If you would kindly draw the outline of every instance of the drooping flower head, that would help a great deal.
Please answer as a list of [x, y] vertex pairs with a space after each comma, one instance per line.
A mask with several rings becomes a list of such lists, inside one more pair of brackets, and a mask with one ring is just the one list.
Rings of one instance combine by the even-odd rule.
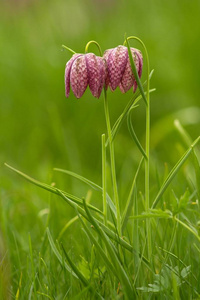
[[[113, 91], [119, 86], [120, 89], [122, 93], [124, 93], [128, 91], [132, 86], [133, 88], [134, 93], [135, 92], [137, 88], [137, 83], [135, 78], [132, 72], [131, 66], [128, 53], [128, 48], [124, 46], [118, 46], [118, 47], [106, 50], [103, 57], [104, 57], [107, 63], [108, 77], [108, 83], [111, 90]], [[140, 51], [138, 49], [132, 48], [131, 49], [131, 53], [132, 51], [133, 58], [139, 78], [141, 78], [142, 73], [143, 61], [142, 55]]]
[[70, 90], [70, 86], [76, 98], [80, 98], [84, 93], [88, 85], [91, 91], [93, 96], [99, 98], [101, 94], [103, 88], [106, 81], [107, 73], [106, 63], [104, 58], [97, 56], [91, 52], [86, 54], [74, 54], [71, 58], [66, 65], [65, 72], [65, 87], [66, 97], [69, 97]]

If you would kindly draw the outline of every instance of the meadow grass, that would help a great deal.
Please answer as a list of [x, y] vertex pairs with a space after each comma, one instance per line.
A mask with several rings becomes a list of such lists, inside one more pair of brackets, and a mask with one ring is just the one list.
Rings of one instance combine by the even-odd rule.
[[[11, 166], [6, 166], [33, 184], [45, 190], [41, 195], [35, 188], [32, 193], [33, 205], [28, 207], [24, 203], [25, 199], [20, 199], [18, 210], [24, 209], [26, 217], [22, 220], [15, 220], [14, 226], [8, 222], [7, 215], [10, 211], [10, 206], [1, 209], [1, 226], [4, 239], [11, 251], [9, 257], [1, 258], [1, 294], [4, 299], [111, 299], [200, 299], [200, 275], [199, 260], [200, 256], [199, 203], [200, 190], [198, 185], [200, 177], [199, 158], [199, 151], [197, 147], [200, 137], [193, 141], [179, 120], [175, 120], [175, 126], [181, 146], [179, 160], [170, 168], [166, 165], [163, 173], [156, 167], [150, 155], [150, 101], [149, 94], [155, 90], [150, 90], [149, 81], [152, 75], [147, 67], [147, 80], [142, 84], [137, 77], [139, 89], [129, 102], [122, 113], [111, 126], [108, 104], [106, 94], [104, 99], [105, 111], [108, 133], [102, 135], [102, 184], [97, 184], [93, 181], [71, 171], [59, 168], [54, 169], [55, 173], [59, 173], [63, 176], [71, 177], [87, 187], [81, 196], [78, 183], [74, 193], [59, 187], [59, 182], [49, 184], [36, 180]], [[126, 120], [132, 140], [139, 153], [138, 165], [134, 172], [128, 188], [125, 180], [118, 179], [115, 167], [114, 147], [120, 128]], [[146, 110], [146, 148], [144, 149], [136, 134], [132, 121], [131, 115], [143, 99]], [[34, 226], [34, 230], [25, 237], [19, 236], [17, 229], [21, 226], [28, 228]], [[47, 197], [47, 205], [45, 209], [40, 209], [33, 201], [39, 197]], [[63, 223], [62, 217], [70, 208], [74, 213]], [[129, 42], [127, 38], [126, 42], [129, 50]], [[133, 61], [132, 63], [133, 72], [135, 72]], [[29, 243], [24, 243], [25, 238]]]

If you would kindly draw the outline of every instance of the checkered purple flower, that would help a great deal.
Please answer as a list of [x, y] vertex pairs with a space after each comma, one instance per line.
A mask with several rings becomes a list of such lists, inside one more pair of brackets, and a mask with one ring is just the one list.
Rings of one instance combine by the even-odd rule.
[[92, 53], [85, 54], [74, 54], [71, 58], [66, 65], [65, 72], [65, 87], [66, 97], [69, 97], [70, 90], [70, 86], [76, 98], [80, 98], [84, 93], [88, 85], [91, 91], [93, 96], [99, 98], [101, 94], [103, 88], [106, 83], [107, 73], [106, 63], [104, 59]]
[[[104, 57], [107, 63], [108, 77], [108, 84], [111, 90], [113, 91], [119, 86], [120, 89], [122, 93], [124, 93], [128, 91], [132, 86], [133, 88], [133, 92], [135, 92], [137, 88], [137, 83], [134, 76], [132, 72], [131, 66], [129, 58], [128, 51], [127, 47], [123, 46], [118, 46], [118, 47], [106, 50], [103, 57]], [[131, 49], [131, 50], [136, 67], [139, 77], [141, 79], [143, 63], [143, 58], [141, 53], [138, 49], [132, 48]]]

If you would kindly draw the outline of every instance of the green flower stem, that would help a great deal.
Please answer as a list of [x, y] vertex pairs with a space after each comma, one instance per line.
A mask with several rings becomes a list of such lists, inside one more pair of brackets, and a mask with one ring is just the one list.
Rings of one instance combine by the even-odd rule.
[[[150, 170], [149, 166], [150, 148], [150, 103], [148, 97], [149, 93], [147, 91], [147, 96], [146, 115], [146, 155], [147, 159], [145, 161], [145, 208], [147, 212], [148, 212], [150, 204], [149, 203], [149, 177]], [[149, 260], [151, 257], [152, 251], [151, 232], [151, 220], [147, 219], [146, 222], [147, 239], [148, 255]]]
[[106, 190], [106, 155], [105, 138], [105, 134], [102, 134], [102, 187], [103, 203], [103, 208], [104, 220], [104, 224], [107, 225], [107, 207]]
[[112, 139], [112, 133], [111, 129], [109, 113], [107, 97], [106, 89], [104, 87], [104, 106], [106, 122], [108, 135], [109, 145], [110, 153], [111, 167], [112, 181], [113, 187], [114, 201], [116, 206], [117, 214], [117, 228], [119, 236], [121, 237], [121, 218], [119, 201], [117, 183], [116, 177], [115, 162], [114, 151], [114, 147]]
[[86, 45], [85, 49], [85, 53], [89, 52], [88, 51], [88, 49], [91, 44], [95, 44], [97, 47], [99, 51], [101, 57], [102, 55], [103, 57], [103, 54], [100, 46], [96, 41], [92, 40], [93, 41], [89, 41]]
[[[124, 44], [126, 43], [128, 48], [130, 59], [131, 65], [134, 72], [135, 78], [137, 82], [138, 86], [146, 105], [146, 148], [145, 153], [146, 151], [145, 168], [145, 210], [148, 211], [150, 206], [149, 203], [149, 175], [150, 171], [149, 167], [150, 149], [150, 92], [149, 94], [150, 88], [150, 83], [149, 76], [150, 70], [148, 54], [145, 44], [137, 37], [133, 36], [131, 36], [127, 38]], [[146, 96], [145, 94], [135, 66], [134, 60], [132, 58], [131, 60], [132, 56], [130, 49], [129, 42], [127, 42], [131, 39], [137, 40], [142, 46], [143, 46], [146, 58], [147, 68], [147, 87]], [[146, 223], [147, 240], [148, 258], [150, 259], [152, 253], [151, 238], [151, 231], [150, 220], [147, 220]]]

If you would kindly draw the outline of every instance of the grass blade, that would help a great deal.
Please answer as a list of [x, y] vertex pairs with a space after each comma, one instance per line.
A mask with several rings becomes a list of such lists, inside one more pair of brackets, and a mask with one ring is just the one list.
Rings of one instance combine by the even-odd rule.
[[57, 240], [58, 238], [58, 242], [59, 241], [65, 232], [68, 228], [70, 226], [79, 218], [76, 216], [75, 217], [69, 220], [62, 229], [59, 234]]
[[131, 115], [133, 108], [131, 108], [128, 113], [127, 118], [127, 124], [129, 132], [131, 136], [138, 148], [142, 155], [143, 155], [146, 160], [147, 158], [145, 151], [142, 146], [133, 128], [131, 117]]
[[131, 68], [139, 88], [140, 92], [145, 103], [147, 106], [147, 101], [146, 96], [144, 92], [143, 85], [142, 85], [136, 68], [133, 58], [129, 43], [128, 39], [126, 37], [126, 42], [128, 50], [129, 58], [131, 66]]
[[[200, 199], [200, 185], [198, 184], [200, 181], [200, 168], [199, 161], [198, 157], [200, 157], [200, 153], [197, 148], [197, 150], [194, 150], [193, 148], [193, 161], [195, 173], [196, 179], [196, 186], [198, 198]], [[177, 118], [174, 122], [174, 124], [177, 130], [188, 147], [191, 145], [192, 141], [192, 140], [189, 134], [188, 133], [184, 128], [178, 119]]]
[[139, 219], [143, 220], [146, 219], [155, 218], [168, 219], [173, 217], [172, 212], [167, 210], [165, 211], [164, 211], [160, 209], [151, 209], [149, 212], [145, 212], [140, 215], [130, 216], [129, 219]]
[[81, 281], [85, 286], [89, 286], [90, 285], [88, 281], [84, 276], [78, 269], [74, 263], [72, 261], [66, 251], [62, 243], [61, 245], [62, 249], [65, 256], [71, 268], [76, 275]]
[[122, 229], [123, 231], [125, 227], [128, 220], [128, 218], [130, 214], [132, 205], [133, 205], [132, 196], [133, 198], [133, 193], [135, 186], [137, 178], [143, 162], [144, 160], [144, 158], [142, 158], [139, 164], [138, 168], [134, 177], [130, 192], [128, 198], [124, 211], [122, 217]]
[[[113, 126], [112, 131], [112, 139], [113, 141], [122, 124], [125, 119], [130, 108], [136, 107], [138, 102], [139, 102], [142, 97], [143, 96], [139, 95], [139, 92], [136, 92], [136, 93], [131, 99], [125, 108], [123, 112], [119, 117]], [[151, 93], [155, 91], [157, 89], [151, 89], [149, 92]], [[108, 139], [106, 142], [106, 147], [108, 143]], [[149, 76], [154, 72], [152, 71]], [[146, 95], [146, 92], [145, 93]]]
[[177, 221], [175, 222], [178, 222], [180, 224], [193, 234], [198, 240], [200, 243], [200, 237], [197, 232], [194, 231], [193, 228], [192, 228], [184, 222], [179, 219], [176, 217], [173, 218]]
[[[74, 202], [78, 204], [83, 205], [83, 203], [82, 199], [79, 198], [64, 191], [62, 191], [52, 186], [45, 183], [43, 183], [29, 176], [5, 163], [6, 168], [7, 167], [21, 176], [30, 182], [37, 186], [42, 188], [55, 194], [60, 195], [59, 191], [61, 192]], [[93, 210], [97, 212], [102, 215], [104, 213], [97, 208], [89, 204], [88, 203], [88, 207]]]
[[[136, 252], [133, 247], [109, 228], [106, 226], [101, 222], [95, 218], [92, 218], [98, 223], [109, 238], [116, 242], [127, 250], [132, 253], [136, 253]], [[90, 220], [87, 215], [85, 211], [77, 204], [73, 202], [69, 199], [59, 190], [58, 192], [63, 199], [72, 207], [82, 215], [86, 220], [90, 222]], [[148, 268], [150, 268], [150, 266], [149, 262], [144, 256], [139, 253], [139, 256]]]
[[200, 140], [200, 136], [199, 136], [190, 147], [184, 154], [179, 161], [178, 161], [169, 174], [161, 187], [161, 188], [158, 193], [152, 205], [152, 208], [155, 208], [162, 196], [165, 191], [177, 173], [181, 167], [183, 165], [190, 155], [193, 149], [198, 143]]
[[[106, 153], [105, 138], [105, 134], [103, 134], [102, 137], [101, 142], [102, 140], [102, 194], [103, 206], [104, 220], [104, 224], [107, 225], [107, 221], [108, 217], [107, 212], [107, 191], [106, 193], [107, 188], [106, 171]], [[115, 216], [116, 218], [116, 215]]]
[[134, 295], [136, 295], [136, 292], [131, 283], [128, 276], [121, 263], [117, 255], [116, 254], [116, 250], [114, 250], [115, 248], [111, 241], [107, 236], [99, 225], [94, 219], [88, 209], [85, 200], [84, 203], [84, 207], [90, 221], [95, 228], [97, 232], [101, 237], [104, 242], [113, 264], [115, 267], [120, 281], [124, 287], [124, 291], [126, 292], [127, 296]]
[[112, 264], [108, 258], [105, 252], [102, 248], [99, 243], [95, 238], [91, 232], [83, 221], [81, 217], [78, 212], [80, 222], [81, 220], [82, 225], [84, 228], [90, 239], [95, 246], [98, 251], [99, 252], [107, 267], [116, 277], [117, 275], [117, 274]]
[[[61, 172], [69, 175], [85, 183], [91, 187], [95, 190], [103, 192], [103, 188], [95, 183], [80, 175], [70, 171], [58, 168], [54, 168], [55, 171]], [[106, 192], [106, 199], [109, 206], [116, 218], [116, 208], [113, 202], [108, 194]]]
[[32, 244], [30, 233], [29, 234], [29, 245], [30, 257], [31, 265], [32, 281], [34, 293], [36, 296], [36, 280], [35, 282], [36, 277], [35, 266], [33, 257]]
[[59, 261], [62, 266], [71, 274], [76, 278], [78, 278], [78, 277], [67, 264], [66, 262], [63, 262], [63, 259], [56, 246], [54, 242], [50, 232], [48, 227], [46, 230], [49, 242], [52, 250], [55, 255]]

